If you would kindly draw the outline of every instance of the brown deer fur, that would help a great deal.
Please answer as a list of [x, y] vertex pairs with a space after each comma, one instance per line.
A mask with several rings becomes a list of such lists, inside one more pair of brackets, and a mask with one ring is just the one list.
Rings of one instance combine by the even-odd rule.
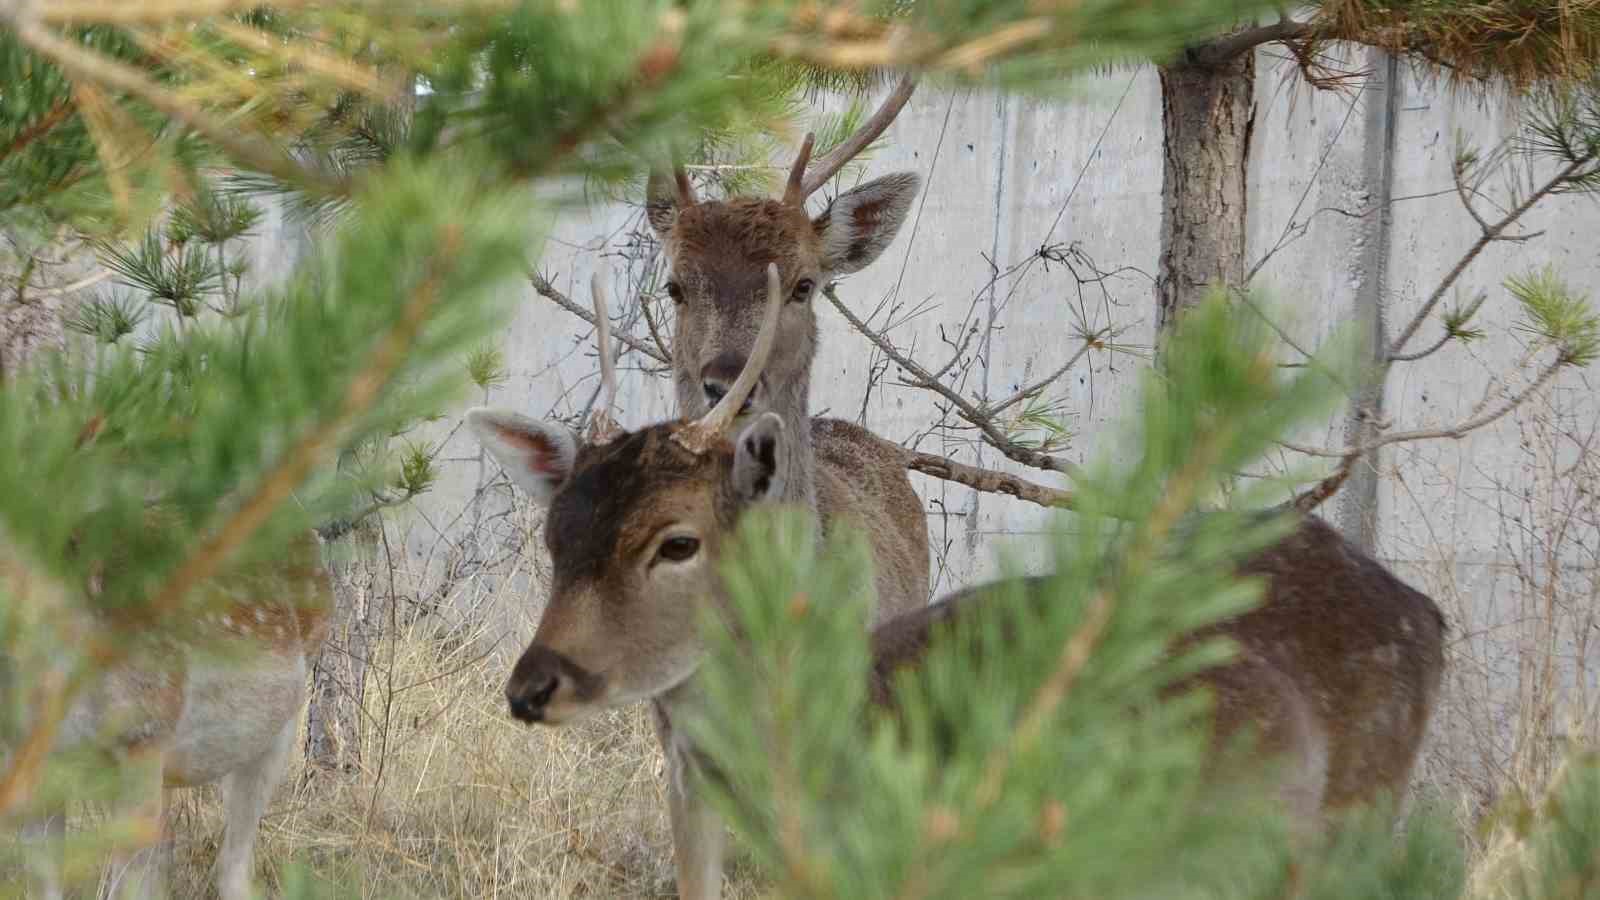
[[[695, 702], [693, 675], [704, 653], [696, 623], [701, 604], [725, 601], [715, 564], [723, 539], [746, 507], [784, 499], [790, 436], [778, 415], [763, 413], [731, 442], [695, 455], [672, 439], [682, 422], [645, 427], [600, 447], [580, 446], [567, 430], [507, 413], [474, 410], [467, 422], [520, 485], [550, 506], [545, 535], [556, 573], [549, 601], [533, 640], [505, 687], [513, 715], [527, 722], [568, 723], [602, 708], [650, 698], [678, 779], [693, 760], [693, 749], [669, 727], [676, 710]], [[1216, 734], [1222, 738], [1249, 724], [1262, 736], [1264, 752], [1281, 754], [1290, 762], [1281, 793], [1291, 811], [1304, 820], [1405, 787], [1440, 682], [1444, 623], [1438, 609], [1318, 519], [1308, 518], [1289, 536], [1245, 561], [1240, 570], [1267, 579], [1264, 606], [1214, 628], [1238, 640], [1240, 659], [1199, 678], [1216, 693]], [[670, 785], [680, 897], [715, 897], [720, 891], [721, 826], [682, 782]], [[873, 635], [873, 696], [884, 703], [891, 673], [920, 660], [938, 622], [981, 608], [979, 587], [879, 625]]]
[[924, 605], [929, 598], [929, 556], [927, 526], [922, 502], [911, 485], [902, 448], [842, 419], [810, 419], [809, 388], [817, 341], [816, 294], [836, 276], [859, 271], [878, 257], [897, 234], [920, 182], [912, 172], [882, 177], [842, 194], [813, 220], [801, 205], [746, 196], [685, 205], [661, 176], [652, 177], [649, 218], [671, 264], [669, 288], [677, 307], [672, 347], [678, 415], [686, 418], [703, 415], [716, 395], [743, 368], [761, 321], [767, 264], [777, 263], [786, 296], [776, 346], [745, 412], [747, 417], [769, 410], [780, 415], [793, 442], [785, 499], [815, 510], [825, 531], [845, 523], [865, 530], [874, 555], [879, 619]]
[[[1263, 750], [1289, 755], [1298, 773], [1317, 789], [1304, 812], [1343, 809], [1375, 800], [1382, 792], [1397, 797], [1404, 793], [1442, 678], [1444, 618], [1432, 600], [1401, 581], [1318, 517], [1308, 516], [1291, 534], [1240, 562], [1238, 573], [1265, 580], [1264, 601], [1251, 611], [1195, 633], [1193, 640], [1220, 633], [1236, 641], [1240, 651], [1235, 663], [1207, 671], [1194, 680], [1211, 688], [1215, 698], [1215, 736], [1220, 741], [1248, 725], [1261, 734]], [[877, 628], [872, 637], [872, 696], [880, 705], [890, 703], [893, 674], [920, 661], [940, 623], [970, 612], [994, 586], [967, 588]], [[1029, 588], [1042, 587], [1046, 579], [1029, 578]]]

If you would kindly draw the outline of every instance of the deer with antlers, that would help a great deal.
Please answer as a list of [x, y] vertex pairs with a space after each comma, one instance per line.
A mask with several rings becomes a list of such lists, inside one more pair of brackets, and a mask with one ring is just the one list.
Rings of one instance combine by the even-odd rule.
[[[554, 564], [551, 594], [532, 641], [505, 685], [511, 714], [528, 723], [565, 725], [597, 710], [647, 700], [654, 706], [671, 772], [669, 795], [679, 896], [688, 900], [717, 897], [721, 888], [723, 825], [689, 783], [696, 751], [670, 722], [697, 702], [695, 674], [706, 652], [697, 625], [705, 603], [727, 603], [715, 561], [742, 512], [758, 504], [790, 501], [791, 454], [801, 442], [776, 412], [766, 411], [732, 431], [769, 358], [787, 301], [776, 264], [769, 264], [762, 322], [743, 368], [706, 415], [623, 432], [605, 415], [584, 443], [560, 424], [537, 422], [515, 413], [481, 408], [469, 411], [466, 422], [518, 486], [549, 508], [544, 536]], [[1441, 679], [1443, 619], [1436, 606], [1316, 518], [1307, 518], [1297, 531], [1241, 563], [1240, 571], [1266, 579], [1265, 604], [1214, 629], [1240, 644], [1238, 659], [1195, 677], [1215, 695], [1214, 735], [1219, 743], [1245, 727], [1260, 735], [1259, 752], [1288, 760], [1280, 795], [1293, 814], [1315, 826], [1324, 812], [1370, 801], [1385, 792], [1398, 795], [1407, 784]], [[871, 696], [881, 704], [891, 703], [890, 677], [921, 660], [940, 623], [984, 609], [982, 587], [901, 614], [877, 626], [872, 636]]]
[[[283, 560], [241, 568], [203, 581], [191, 595], [197, 611], [138, 658], [98, 673], [67, 710], [51, 749], [57, 751], [93, 749], [130, 762], [143, 761], [152, 779], [142, 786], [138, 808], [160, 822], [160, 845], [143, 855], [148, 865], [127, 867], [125, 876], [142, 896], [156, 895], [168, 847], [164, 790], [221, 782], [225, 807], [225, 833], [215, 866], [215, 883], [221, 900], [248, 900], [254, 843], [266, 807], [285, 770], [294, 742], [311, 662], [326, 637], [333, 603], [332, 584], [321, 560], [319, 538], [309, 532], [292, 544]], [[58, 810], [24, 828], [42, 896], [60, 898], [59, 856], [65, 833], [65, 810]], [[25, 603], [31, 588], [0, 561], [0, 577], [8, 578], [7, 593]], [[85, 636], [107, 626], [109, 612], [93, 614], [77, 624]], [[91, 594], [102, 590], [99, 575], [85, 587]]]
[[903, 449], [848, 421], [810, 417], [810, 378], [817, 345], [816, 295], [834, 278], [863, 270], [888, 247], [904, 222], [920, 182], [915, 172], [889, 174], [842, 193], [814, 218], [806, 210], [806, 200], [886, 130], [912, 94], [916, 82], [907, 75], [862, 126], [813, 166], [809, 163], [815, 135], [807, 134], [791, 170], [782, 200], [757, 197], [697, 201], [686, 171], [679, 166], [669, 179], [658, 171], [649, 178], [648, 218], [669, 262], [667, 289], [677, 308], [671, 348], [679, 417], [701, 417], [724, 396], [750, 359], [763, 312], [768, 267], [776, 264], [781, 305], [775, 349], [739, 414], [744, 421], [771, 411], [783, 422], [791, 447], [785, 463], [783, 500], [814, 510], [824, 530], [849, 520], [871, 537], [880, 619], [924, 605], [929, 598], [929, 548], [924, 506], [910, 483]]

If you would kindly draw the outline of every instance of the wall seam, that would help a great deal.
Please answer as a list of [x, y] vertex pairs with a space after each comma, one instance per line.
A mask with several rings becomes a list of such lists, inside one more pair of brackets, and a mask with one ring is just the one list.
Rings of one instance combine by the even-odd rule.
[[[1397, 123], [1403, 86], [1397, 56], [1382, 50], [1372, 49], [1377, 56], [1371, 69], [1383, 95], [1383, 103], [1372, 102], [1368, 111], [1363, 158], [1363, 180], [1370, 187], [1377, 214], [1361, 263], [1362, 277], [1356, 300], [1356, 316], [1369, 338], [1371, 359], [1379, 362], [1387, 352], [1385, 311], [1393, 219], [1392, 208]], [[1342, 494], [1337, 523], [1348, 538], [1371, 553], [1376, 550], [1379, 539], [1379, 451], [1375, 450], [1354, 468]], [[1359, 413], [1364, 407], [1381, 419], [1384, 400], [1382, 384], [1366, 390], [1348, 411], [1345, 426], [1346, 446], [1358, 445], [1370, 439], [1372, 427]]]

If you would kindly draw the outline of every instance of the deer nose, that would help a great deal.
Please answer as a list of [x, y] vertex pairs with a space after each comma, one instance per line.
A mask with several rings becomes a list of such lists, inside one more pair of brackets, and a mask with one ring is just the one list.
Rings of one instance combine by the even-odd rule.
[[520, 684], [514, 689], [508, 688], [507, 697], [511, 714], [516, 719], [530, 723], [537, 723], [542, 721], [545, 708], [559, 685], [559, 676], [553, 673], [543, 676], [541, 682]]
[[560, 655], [542, 647], [532, 645], [519, 661], [507, 683], [506, 694], [511, 715], [522, 722], [535, 723], [543, 721], [546, 708], [560, 686], [563, 679]]
[[[728, 392], [741, 373], [746, 362], [746, 357], [729, 351], [719, 354], [702, 369], [702, 386], [708, 407], [714, 407]], [[763, 379], [759, 379], [741, 406], [740, 414], [748, 413], [761, 393]]]

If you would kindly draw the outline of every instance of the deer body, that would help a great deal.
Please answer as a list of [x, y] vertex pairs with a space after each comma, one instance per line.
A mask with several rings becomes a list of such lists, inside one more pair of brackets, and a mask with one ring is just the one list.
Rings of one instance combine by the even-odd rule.
[[[153, 758], [161, 781], [144, 786], [148, 812], [165, 820], [161, 791], [222, 782], [226, 816], [224, 839], [216, 861], [216, 884], [222, 900], [249, 898], [254, 840], [267, 805], [286, 767], [294, 742], [311, 662], [326, 637], [333, 602], [331, 582], [321, 563], [316, 536], [308, 534], [294, 546], [288, 559], [272, 565], [213, 577], [197, 590], [205, 610], [181, 635], [165, 639], [145, 658], [107, 670], [73, 700], [56, 739], [56, 750], [96, 747], [134, 758]], [[27, 828], [30, 839], [49, 846], [64, 836], [64, 815], [59, 811]], [[41, 869], [45, 896], [61, 896], [55, 873], [57, 847], [41, 848], [50, 859]], [[155, 889], [159, 874], [131, 873], [145, 894]]]
[[[556, 577], [534, 639], [507, 680], [511, 714], [529, 723], [563, 724], [605, 707], [650, 699], [672, 771], [669, 793], [680, 898], [708, 898], [720, 895], [723, 828], [688, 782], [695, 752], [671, 721], [696, 700], [694, 674], [705, 652], [696, 625], [702, 604], [727, 602], [715, 566], [721, 543], [743, 511], [759, 503], [785, 502], [792, 441], [783, 419], [770, 411], [755, 418], [732, 442], [707, 434], [701, 423], [670, 422], [584, 446], [560, 425], [535, 422], [513, 413], [479, 409], [468, 414], [468, 424], [518, 484], [550, 508], [545, 534]], [[1294, 534], [1242, 564], [1242, 572], [1266, 576], [1266, 605], [1217, 627], [1244, 647], [1239, 660], [1198, 677], [1216, 692], [1216, 733], [1220, 740], [1247, 725], [1258, 727], [1264, 753], [1285, 755], [1291, 764], [1280, 790], [1290, 810], [1304, 820], [1405, 787], [1437, 691], [1442, 667], [1442, 617], [1428, 598], [1409, 588], [1317, 519], [1308, 519]], [[888, 678], [921, 659], [937, 623], [981, 610], [983, 589], [972, 589], [881, 623], [873, 632], [873, 695], [888, 702]], [[744, 399], [736, 390], [718, 404], [727, 423]]]
[[[1315, 824], [1323, 813], [1369, 803], [1385, 793], [1397, 798], [1405, 791], [1442, 679], [1444, 619], [1434, 601], [1404, 583], [1319, 518], [1308, 515], [1293, 533], [1240, 562], [1238, 574], [1264, 579], [1266, 596], [1256, 608], [1192, 634], [1187, 641], [1223, 634], [1240, 647], [1235, 661], [1173, 686], [1174, 692], [1204, 684], [1214, 695], [1214, 739], [1219, 743], [1248, 726], [1259, 735], [1258, 751], [1288, 760], [1289, 772], [1282, 796], [1297, 819]], [[979, 615], [992, 585], [967, 588], [879, 627], [873, 634], [872, 698], [881, 705], [890, 703], [892, 678], [897, 671], [918, 664], [938, 624], [962, 616]], [[1027, 578], [1029, 589], [1045, 585], [1044, 578]], [[1032, 591], [1041, 603], [1050, 597]]]

